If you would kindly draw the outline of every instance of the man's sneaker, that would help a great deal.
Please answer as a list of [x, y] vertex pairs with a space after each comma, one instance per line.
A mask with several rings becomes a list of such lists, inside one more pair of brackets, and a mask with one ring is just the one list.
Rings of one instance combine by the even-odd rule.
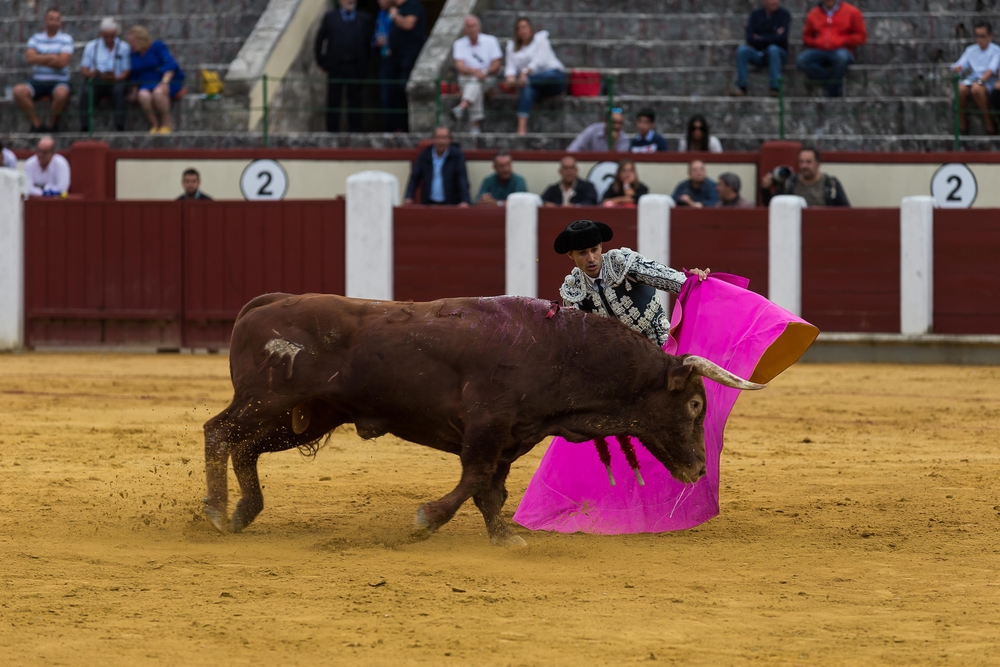
[[478, 135], [482, 132], [481, 131], [480, 127], [477, 125], [472, 125], [469, 129], [469, 134], [472, 135]]
[[743, 97], [747, 96], [747, 89], [740, 87], [734, 85], [730, 88], [729, 95], [735, 97]]
[[44, 124], [41, 124], [37, 126], [32, 125], [29, 130], [29, 133], [35, 134], [36, 133], [46, 133], [47, 129]]
[[464, 110], [460, 105], [453, 108], [451, 113], [456, 120], [461, 120]]
[[777, 89], [772, 88], [771, 90], [770, 88], [769, 95], [772, 97], [779, 97], [779, 90]]

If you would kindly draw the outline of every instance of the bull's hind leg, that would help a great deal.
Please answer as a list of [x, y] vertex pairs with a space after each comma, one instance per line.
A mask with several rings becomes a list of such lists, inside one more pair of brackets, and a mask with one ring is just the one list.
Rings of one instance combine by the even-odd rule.
[[501, 461], [497, 466], [488, 487], [473, 496], [474, 501], [484, 517], [491, 543], [500, 546], [526, 546], [524, 539], [514, 533], [501, 514], [502, 508], [506, 501], [508, 494], [504, 485], [510, 469], [511, 462]]
[[241, 496], [231, 520], [230, 530], [235, 533], [239, 532], [253, 521], [263, 508], [264, 502], [258, 474], [257, 465], [260, 452], [253, 448], [252, 443], [248, 442], [242, 446], [235, 448], [232, 452], [233, 468], [240, 486]]
[[204, 428], [205, 438], [205, 456], [207, 491], [208, 495], [204, 499], [204, 512], [209, 520], [217, 530], [224, 533], [228, 531], [227, 510], [228, 496], [227, 469], [230, 452], [229, 443], [231, 428], [230, 416], [234, 407], [231, 404], [227, 409], [206, 423]]

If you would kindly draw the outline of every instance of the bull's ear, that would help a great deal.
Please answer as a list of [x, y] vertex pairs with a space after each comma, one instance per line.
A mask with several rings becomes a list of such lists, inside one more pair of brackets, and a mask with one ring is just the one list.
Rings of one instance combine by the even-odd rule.
[[669, 369], [667, 375], [667, 386], [668, 390], [675, 391], [683, 390], [687, 385], [693, 369], [691, 366], [680, 364]]

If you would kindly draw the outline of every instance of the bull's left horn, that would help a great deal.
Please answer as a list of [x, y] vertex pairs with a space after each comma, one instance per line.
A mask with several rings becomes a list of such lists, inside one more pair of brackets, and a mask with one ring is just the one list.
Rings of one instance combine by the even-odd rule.
[[683, 364], [692, 367], [694, 372], [717, 382], [725, 386], [745, 390], [757, 390], [765, 388], [766, 384], [760, 384], [748, 381], [733, 374], [707, 359], [693, 354], [684, 359]]

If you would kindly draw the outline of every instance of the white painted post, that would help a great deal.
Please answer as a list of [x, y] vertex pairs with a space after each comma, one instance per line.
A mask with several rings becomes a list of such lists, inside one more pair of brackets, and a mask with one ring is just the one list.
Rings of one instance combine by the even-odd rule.
[[931, 333], [933, 320], [933, 236], [934, 198], [929, 196], [912, 196], [902, 198], [900, 212], [900, 283], [901, 333], [911, 335]]
[[[648, 194], [641, 197], [638, 202], [637, 219], [637, 251], [643, 256], [669, 266], [670, 260], [671, 209], [675, 206], [675, 202], [671, 196], [658, 194]], [[666, 292], [658, 290], [657, 294], [663, 305], [667, 307], [669, 300], [669, 296]]]
[[393, 299], [393, 208], [399, 204], [399, 181], [393, 174], [376, 171], [364, 171], [349, 176], [346, 183], [346, 244], [345, 290], [347, 296], [359, 298], [389, 300]]
[[505, 294], [512, 295], [538, 297], [538, 210], [543, 200], [535, 193], [513, 193], [506, 199], [505, 232]]
[[769, 275], [768, 296], [769, 300], [796, 315], [801, 316], [802, 230], [802, 209], [806, 207], [805, 198], [789, 195], [778, 195], [771, 200], [769, 208]]
[[0, 168], [0, 350], [7, 351], [23, 348], [24, 324], [24, 228], [23, 205], [19, 173], [13, 169]]

